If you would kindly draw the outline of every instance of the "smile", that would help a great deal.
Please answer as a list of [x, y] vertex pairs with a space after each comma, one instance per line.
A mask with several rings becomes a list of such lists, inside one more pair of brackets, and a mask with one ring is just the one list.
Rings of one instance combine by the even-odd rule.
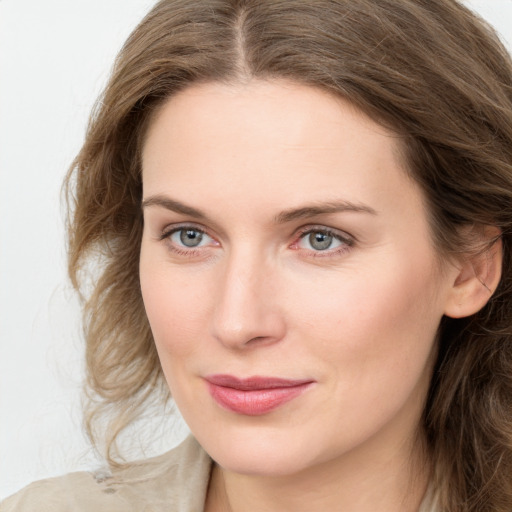
[[253, 416], [263, 415], [281, 406], [297, 397], [307, 390], [315, 382], [311, 380], [294, 380], [266, 377], [252, 377], [245, 379], [241, 379], [228, 375], [213, 375], [205, 378], [210, 394], [219, 405], [226, 409], [239, 414]]

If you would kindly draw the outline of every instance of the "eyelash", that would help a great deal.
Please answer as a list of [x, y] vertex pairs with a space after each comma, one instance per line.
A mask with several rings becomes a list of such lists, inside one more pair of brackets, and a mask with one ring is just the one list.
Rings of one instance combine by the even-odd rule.
[[[300, 251], [306, 251], [310, 257], [335, 257], [348, 251], [353, 246], [355, 242], [354, 238], [344, 232], [340, 232], [324, 226], [306, 226], [300, 229], [295, 236], [295, 241], [289, 245], [289, 248]], [[194, 257], [200, 255], [202, 251], [202, 247], [196, 247], [185, 248], [177, 245], [171, 241], [172, 235], [187, 230], [194, 231], [210, 238], [216, 240], [203, 229], [189, 224], [185, 224], [166, 229], [162, 233], [159, 238], [160, 241], [167, 241], [171, 251], [179, 255], [189, 257]], [[339, 247], [332, 249], [319, 250], [301, 249], [298, 245], [305, 237], [314, 233], [319, 233], [331, 237], [341, 243]]]
[[[345, 253], [354, 245], [355, 239], [346, 233], [335, 230], [334, 229], [319, 225], [317, 226], [306, 226], [300, 229], [295, 240], [290, 246], [292, 249], [299, 250], [304, 250], [308, 252], [310, 256], [315, 258], [322, 257], [322, 258], [335, 257]], [[317, 250], [301, 249], [298, 245], [300, 241], [305, 239], [305, 237], [314, 233], [320, 233], [331, 237], [342, 244], [338, 247], [333, 249]]]
[[213, 239], [205, 230], [193, 225], [186, 224], [172, 227], [163, 231], [159, 238], [160, 241], [168, 242], [168, 246], [171, 251], [179, 255], [183, 256], [192, 257], [200, 255], [202, 247], [195, 248], [195, 247], [186, 248], [178, 246], [174, 243], [171, 240], [172, 235], [180, 232], [181, 231], [194, 231], [204, 236], [205, 235]]

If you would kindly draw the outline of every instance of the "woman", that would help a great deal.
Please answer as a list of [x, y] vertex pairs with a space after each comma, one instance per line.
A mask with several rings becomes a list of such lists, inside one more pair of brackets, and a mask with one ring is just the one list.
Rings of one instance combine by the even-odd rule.
[[[169, 454], [116, 470], [108, 478], [81, 473], [33, 485], [4, 503], [5, 510], [24, 510], [44, 501], [53, 510], [187, 510], [506, 511], [512, 507], [510, 390], [512, 171], [512, 66], [508, 55], [489, 28], [455, 0], [320, 1], [165, 1], [159, 2], [127, 41], [92, 119], [84, 145], [70, 173], [68, 184], [73, 199], [70, 229], [70, 275], [76, 287], [84, 293], [89, 394], [88, 431], [114, 462], [117, 436], [156, 396], [166, 401], [170, 390], [194, 437]], [[86, 263], [96, 256], [101, 261], [91, 289], [87, 289]]]

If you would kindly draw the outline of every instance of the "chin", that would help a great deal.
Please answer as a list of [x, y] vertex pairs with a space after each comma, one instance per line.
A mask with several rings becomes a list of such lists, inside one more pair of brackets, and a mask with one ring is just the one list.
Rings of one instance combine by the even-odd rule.
[[290, 432], [290, 430], [282, 431], [256, 427], [252, 429], [240, 429], [236, 432], [230, 432], [221, 436], [213, 435], [196, 436], [199, 442], [217, 464], [226, 470], [240, 474], [267, 476], [286, 476], [300, 471], [319, 462], [319, 454], [312, 453], [313, 443], [308, 442], [308, 438]]

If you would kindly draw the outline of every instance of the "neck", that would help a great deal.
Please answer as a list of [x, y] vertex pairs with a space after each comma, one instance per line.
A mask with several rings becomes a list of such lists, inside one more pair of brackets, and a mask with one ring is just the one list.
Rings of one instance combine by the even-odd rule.
[[428, 485], [428, 466], [425, 462], [425, 457], [419, 450], [411, 456], [411, 446], [418, 446], [418, 443], [412, 443], [392, 449], [388, 448], [379, 453], [372, 452], [367, 454], [370, 458], [362, 457], [361, 453], [348, 454], [341, 460], [329, 461], [291, 475], [282, 476], [250, 475], [237, 474], [214, 465], [206, 503], [205, 512], [280, 512], [284, 511], [305, 512], [319, 511], [382, 512], [417, 512]]

